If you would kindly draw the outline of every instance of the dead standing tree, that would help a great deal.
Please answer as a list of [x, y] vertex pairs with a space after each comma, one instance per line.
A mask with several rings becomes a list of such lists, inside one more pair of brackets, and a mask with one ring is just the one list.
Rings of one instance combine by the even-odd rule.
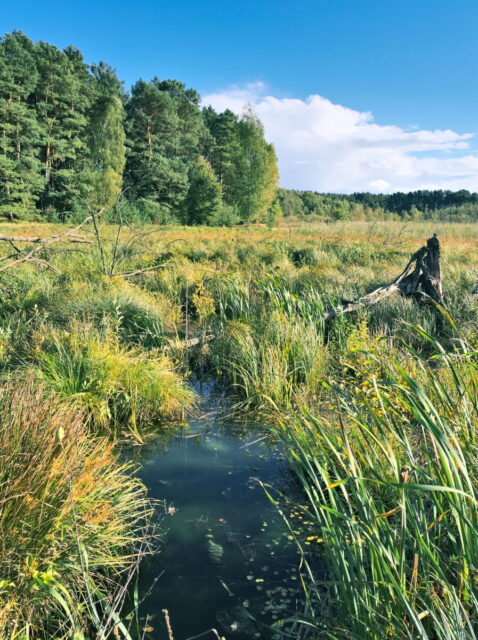
[[443, 287], [440, 260], [440, 246], [438, 238], [435, 233], [422, 248], [413, 254], [402, 273], [391, 283], [378, 288], [356, 301], [351, 302], [347, 301], [342, 307], [326, 310], [324, 314], [325, 319], [331, 319], [343, 313], [349, 313], [378, 303], [395, 294], [407, 297], [413, 297], [420, 301], [444, 307]]

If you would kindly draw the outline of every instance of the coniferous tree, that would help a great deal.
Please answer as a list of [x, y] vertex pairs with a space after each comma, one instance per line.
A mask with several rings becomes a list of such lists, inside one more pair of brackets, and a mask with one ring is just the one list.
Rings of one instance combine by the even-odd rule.
[[34, 212], [36, 202], [43, 185], [38, 156], [41, 130], [37, 120], [35, 111], [28, 100], [35, 87], [38, 77], [32, 53], [33, 45], [29, 39], [20, 32], [5, 35], [0, 41], [0, 214], [10, 217], [26, 217]]
[[210, 137], [206, 146], [204, 155], [208, 160], [213, 168], [223, 189], [224, 199], [228, 204], [233, 204], [233, 193], [231, 190], [233, 179], [233, 163], [239, 152], [238, 123], [238, 118], [231, 110], [226, 110], [220, 114], [216, 113], [212, 107], [206, 107], [203, 111], [203, 115], [206, 126], [210, 133]]
[[[111, 208], [121, 190], [124, 169], [127, 195], [139, 215], [150, 219], [170, 220], [178, 215], [195, 224], [215, 220], [230, 223], [236, 219], [264, 219], [276, 196], [277, 162], [273, 147], [265, 141], [262, 125], [250, 110], [240, 118], [228, 110], [218, 114], [211, 107], [200, 111], [200, 95], [177, 80], [137, 81], [126, 104], [121, 83], [111, 68], [104, 63], [87, 67], [78, 48], [70, 46], [63, 51], [45, 41], [34, 44], [18, 31], [0, 40], [0, 212], [12, 217], [31, 216], [36, 211], [48, 217], [63, 219], [76, 212], [83, 212], [85, 206]], [[441, 203], [449, 193], [443, 191]]]
[[46, 185], [40, 202], [44, 211], [55, 211], [62, 220], [85, 203], [89, 189], [88, 177], [85, 171], [86, 152], [87, 148], [85, 131], [87, 122], [86, 116], [91, 98], [91, 88], [85, 66], [78, 51], [72, 48], [64, 52], [49, 43], [40, 42], [35, 45], [34, 54], [39, 77], [34, 96], [37, 117], [42, 127], [42, 147], [41, 152], [42, 172]]
[[221, 186], [210, 164], [200, 155], [190, 170], [189, 183], [189, 188], [183, 206], [184, 213], [183, 217], [184, 223], [193, 225], [210, 223], [221, 207], [222, 201], [222, 193]]
[[94, 78], [93, 97], [87, 130], [88, 136], [89, 162], [92, 190], [89, 198], [91, 206], [97, 209], [104, 208], [110, 208], [116, 201], [121, 191], [126, 157], [123, 96], [122, 84], [118, 79], [113, 69], [105, 63], [92, 66], [91, 70]]
[[134, 197], [153, 200], [171, 210], [178, 212], [187, 192], [189, 167], [198, 155], [202, 129], [202, 123], [199, 110], [199, 95], [194, 90], [186, 89], [184, 84], [174, 80], [160, 81], [156, 78], [150, 84], [140, 80], [132, 87], [132, 95], [126, 107], [127, 117], [128, 149], [126, 171], [127, 184]]

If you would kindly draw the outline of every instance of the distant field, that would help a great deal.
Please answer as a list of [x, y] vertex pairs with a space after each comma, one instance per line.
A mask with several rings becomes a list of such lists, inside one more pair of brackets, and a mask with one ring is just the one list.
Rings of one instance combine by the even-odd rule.
[[[272, 229], [261, 225], [241, 226], [229, 228], [169, 226], [151, 226], [133, 227], [144, 234], [143, 262], [168, 246], [168, 252], [188, 256], [191, 248], [205, 251], [201, 261], [195, 258], [194, 262], [219, 262], [214, 254], [218, 248], [232, 250], [239, 247], [253, 246], [259, 262], [276, 262], [272, 252], [276, 249], [278, 259], [280, 250], [310, 248], [318, 254], [309, 266], [317, 273], [327, 274], [331, 269], [346, 274], [358, 284], [362, 281], [374, 281], [378, 277], [391, 278], [398, 267], [434, 233], [438, 234], [442, 249], [442, 257], [445, 274], [456, 275], [457, 270], [478, 275], [478, 223], [454, 223], [413, 222], [405, 223], [396, 221], [376, 222], [351, 221], [331, 223], [308, 223], [293, 221]], [[44, 237], [63, 232], [72, 225], [24, 222], [9, 223], [4, 221], [0, 226], [0, 233], [7, 235]], [[118, 231], [116, 225], [101, 225], [101, 231], [105, 238], [112, 241]], [[91, 226], [81, 231], [90, 239], [94, 239]], [[5, 243], [0, 249], [2, 256], [9, 252], [9, 246]], [[121, 233], [127, 238], [132, 233], [126, 226]], [[342, 258], [333, 250], [339, 246], [343, 247]], [[282, 260], [282, 268], [287, 265]]]

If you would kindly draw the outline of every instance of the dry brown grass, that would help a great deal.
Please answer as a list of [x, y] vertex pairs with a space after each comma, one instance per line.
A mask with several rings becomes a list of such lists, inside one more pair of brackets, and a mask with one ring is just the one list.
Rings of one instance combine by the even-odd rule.
[[96, 601], [112, 598], [122, 573], [135, 563], [150, 510], [143, 485], [131, 473], [131, 465], [119, 463], [111, 443], [104, 439], [92, 438], [85, 430], [83, 412], [73, 405], [59, 404], [55, 396], [46, 394], [30, 377], [20, 385], [12, 381], [1, 389], [0, 433], [0, 638], [9, 638], [22, 631], [30, 637], [63, 637], [86, 631], [92, 622], [90, 617], [93, 594]]

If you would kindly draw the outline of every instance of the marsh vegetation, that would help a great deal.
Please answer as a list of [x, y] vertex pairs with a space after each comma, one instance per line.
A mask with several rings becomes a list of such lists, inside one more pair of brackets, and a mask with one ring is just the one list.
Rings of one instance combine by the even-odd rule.
[[[1, 442], [0, 523], [0, 630], [4, 638], [168, 637], [157, 609], [161, 600], [161, 580], [155, 585], [155, 612], [135, 607], [135, 577], [139, 558], [163, 548], [164, 539], [152, 536], [152, 512], [167, 514], [168, 478], [148, 493], [139, 476], [152, 488], [152, 477], [134, 467], [139, 458], [124, 451], [154, 451], [153, 438], [176, 438], [178, 425], [188, 415], [198, 415], [198, 394], [191, 380], [214, 380], [228, 397], [228, 412], [261, 425], [260, 435], [279, 448], [288, 474], [266, 472], [258, 489], [279, 518], [275, 535], [296, 548], [301, 595], [273, 617], [249, 610], [258, 619], [249, 636], [270, 638], [272, 633], [297, 638], [475, 639], [477, 585], [476, 386], [477, 302], [474, 292], [478, 273], [476, 225], [383, 222], [291, 223], [272, 230], [260, 225], [231, 228], [114, 226], [98, 221], [97, 233], [87, 225], [81, 245], [62, 241], [40, 248], [41, 264], [26, 261], [0, 273]], [[324, 310], [358, 298], [398, 275], [410, 256], [434, 231], [441, 239], [446, 310], [395, 295], [374, 306], [325, 321]], [[19, 222], [2, 224], [3, 235], [52, 237], [64, 226]], [[207, 550], [217, 554], [233, 533], [196, 524]], [[219, 616], [216, 627], [224, 637], [247, 637], [231, 617]], [[225, 459], [250, 436], [238, 426], [224, 453]], [[273, 578], [266, 572], [249, 575], [275, 597]], [[209, 575], [232, 578], [213, 557]], [[175, 475], [175, 501], [181, 493], [181, 482]], [[174, 527], [186, 536], [187, 520]], [[221, 508], [234, 511], [225, 494]], [[177, 607], [184, 608], [183, 595], [177, 590]], [[169, 571], [174, 574], [174, 558], [168, 557]], [[200, 450], [209, 452], [207, 434]], [[4, 242], [4, 257], [12, 249]]]

